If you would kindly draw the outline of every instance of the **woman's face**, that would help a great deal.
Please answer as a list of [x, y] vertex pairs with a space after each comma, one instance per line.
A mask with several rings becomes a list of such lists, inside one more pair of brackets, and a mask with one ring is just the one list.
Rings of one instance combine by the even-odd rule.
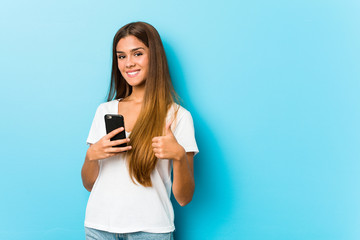
[[116, 47], [116, 52], [118, 63], [118, 68], [122, 75], [129, 85], [133, 86], [139, 86], [145, 83], [146, 78], [148, 73], [149, 61], [149, 50], [140, 40], [130, 34], [129, 36], [122, 38], [118, 43]]

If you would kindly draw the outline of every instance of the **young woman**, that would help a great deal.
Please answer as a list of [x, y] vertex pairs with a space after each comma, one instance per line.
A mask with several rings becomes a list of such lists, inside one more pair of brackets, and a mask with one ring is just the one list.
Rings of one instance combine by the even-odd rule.
[[[177, 98], [171, 82], [168, 66], [164, 49], [159, 35], [155, 28], [145, 22], [135, 22], [123, 26], [116, 34], [113, 41], [113, 57], [110, 89], [107, 102], [100, 104], [96, 111], [87, 141], [90, 146], [87, 151], [82, 170], [82, 179], [84, 187], [91, 192], [87, 205], [85, 221], [86, 239], [173, 239], [174, 223], [174, 213], [170, 199], [171, 189], [176, 200], [182, 207], [190, 202], [194, 193], [193, 158], [198, 151], [194, 135], [193, 121], [190, 113], [175, 102]], [[120, 128], [106, 134], [104, 114], [121, 114], [124, 118], [126, 129]], [[111, 138], [121, 131], [126, 131], [126, 139], [122, 140], [110, 141]], [[127, 143], [127, 147], [112, 147], [123, 143]], [[173, 173], [173, 182], [170, 178]]]

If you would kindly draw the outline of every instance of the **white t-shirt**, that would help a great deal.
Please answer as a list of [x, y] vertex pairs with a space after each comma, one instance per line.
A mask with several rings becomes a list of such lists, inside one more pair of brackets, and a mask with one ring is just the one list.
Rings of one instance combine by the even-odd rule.
[[[117, 233], [124, 233], [142, 231], [156, 233], [164, 233], [174, 231], [174, 213], [170, 198], [172, 182], [171, 178], [172, 164], [171, 160], [158, 160], [156, 167], [151, 174], [152, 187], [145, 187], [139, 184], [134, 184], [129, 175], [125, 154], [121, 154], [105, 159], [99, 160], [99, 164], [100, 168], [98, 177], [92, 189], [86, 209], [85, 226], [105, 231]], [[195, 140], [193, 122], [190, 112], [178, 105], [179, 108], [176, 119], [172, 125], [172, 131], [179, 144], [188, 152], [198, 153], [197, 145]], [[105, 114], [118, 114], [118, 99], [113, 101], [102, 103], [97, 109], [87, 140], [88, 145], [95, 143], [101, 138], [106, 135], [106, 131], [104, 117]], [[167, 120], [173, 117], [173, 107], [168, 111]], [[131, 134], [126, 132], [127, 137]]]

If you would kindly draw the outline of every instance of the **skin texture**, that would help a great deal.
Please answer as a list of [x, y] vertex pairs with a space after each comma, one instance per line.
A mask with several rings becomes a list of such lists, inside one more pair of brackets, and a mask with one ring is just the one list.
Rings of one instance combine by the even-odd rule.
[[[149, 52], [148, 48], [134, 36], [127, 36], [119, 41], [116, 48], [118, 60], [118, 68], [125, 79], [133, 88], [131, 95], [119, 102], [119, 114], [123, 115], [126, 120], [125, 127], [129, 132], [133, 129], [140, 111], [145, 89], [145, 83], [148, 70], [149, 60], [148, 56]], [[171, 122], [166, 124], [166, 131], [164, 136], [153, 137], [152, 145], [155, 156], [160, 159], [169, 159], [173, 160], [173, 183], [172, 190], [175, 198], [180, 205], [184, 206], [192, 200], [195, 186], [193, 172], [193, 152], [186, 153], [184, 149], [176, 140], [171, 130]], [[82, 170], [82, 178], [84, 187], [90, 192], [99, 174], [99, 166], [98, 162], [105, 158], [113, 156], [127, 150], [131, 149], [131, 145], [120, 149], [111, 147], [129, 141], [129, 139], [110, 141], [111, 138], [125, 129], [119, 128], [106, 135], [97, 142], [88, 148]]]

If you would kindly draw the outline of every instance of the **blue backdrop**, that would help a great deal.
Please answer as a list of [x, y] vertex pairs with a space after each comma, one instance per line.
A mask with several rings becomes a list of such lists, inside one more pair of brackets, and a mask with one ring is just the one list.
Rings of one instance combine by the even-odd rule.
[[182, 208], [175, 204], [177, 239], [310, 240], [360, 240], [360, 173], [360, 43], [360, 4], [357, 0], [231, 1], [149, 1], [143, 0], [125, 1], [16, 0], [1, 2], [0, 11], [0, 95], [1, 109], [0, 240], [61, 240], [84, 239], [83, 223], [88, 194], [82, 185], [80, 173], [87, 147], [85, 142], [97, 105], [104, 101], [109, 86], [112, 38], [119, 27], [129, 22], [139, 20], [149, 22], [157, 28], [164, 42], [175, 86], [183, 100], [183, 104], [193, 115], [200, 152], [195, 159], [196, 190], [192, 203]]

